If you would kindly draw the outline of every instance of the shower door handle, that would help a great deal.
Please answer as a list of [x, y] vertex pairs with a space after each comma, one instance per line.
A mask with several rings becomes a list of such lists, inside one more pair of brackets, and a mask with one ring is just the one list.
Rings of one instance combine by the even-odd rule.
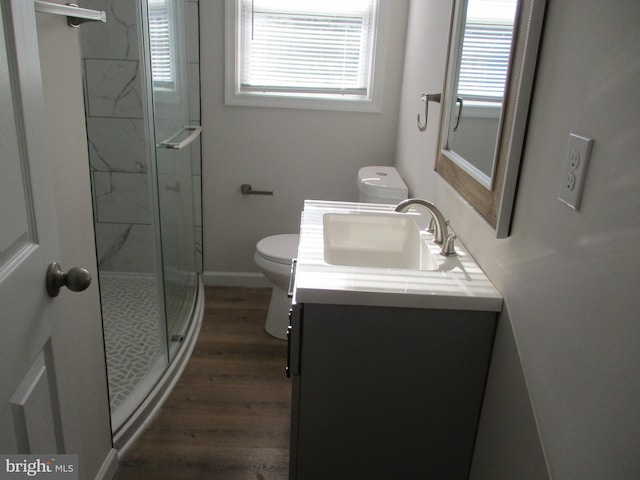
[[88, 270], [78, 267], [72, 268], [65, 274], [58, 263], [54, 262], [48, 266], [46, 277], [46, 287], [48, 295], [52, 298], [59, 296], [61, 287], [65, 286], [72, 291], [79, 292], [85, 290], [90, 286], [92, 278]]
[[[183, 130], [177, 134], [164, 141], [160, 142], [159, 145], [166, 147], [166, 148], [180, 150], [184, 148], [193, 142], [201, 134], [202, 126], [184, 126]], [[185, 131], [192, 131], [189, 135], [179, 142], [173, 142], [173, 140]]]

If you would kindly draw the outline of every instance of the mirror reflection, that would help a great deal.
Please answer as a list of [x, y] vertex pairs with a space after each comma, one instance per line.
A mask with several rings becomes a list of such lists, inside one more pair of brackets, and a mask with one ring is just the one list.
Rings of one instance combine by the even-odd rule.
[[462, 5], [460, 33], [458, 38], [456, 74], [453, 92], [458, 101], [451, 103], [446, 148], [452, 152], [469, 172], [489, 189], [495, 170], [495, 161], [505, 88], [508, 75], [517, 0], [468, 0]]
[[505, 238], [509, 232], [536, 64], [537, 54], [544, 17], [546, 0], [454, 0], [445, 83], [441, 99], [441, 125], [436, 170], [487, 222], [496, 231], [497, 238]]

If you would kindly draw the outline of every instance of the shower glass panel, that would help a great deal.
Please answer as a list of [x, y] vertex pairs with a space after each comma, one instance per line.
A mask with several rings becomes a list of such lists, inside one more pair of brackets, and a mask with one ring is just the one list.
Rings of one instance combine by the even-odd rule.
[[[115, 441], [134, 430], [158, 391], [162, 389], [174, 358], [182, 361], [185, 355], [177, 355], [188, 342], [182, 342], [196, 315], [201, 258], [196, 251], [200, 244], [199, 132], [183, 128], [199, 118], [199, 103], [188, 101], [189, 88], [193, 88], [192, 97], [197, 99], [198, 84], [188, 85], [189, 72], [197, 81], [199, 68], [197, 47], [198, 1], [191, 0], [81, 0], [80, 7], [106, 11], [107, 24], [85, 24], [80, 31], [83, 62], [88, 141], [100, 286], [112, 423]], [[187, 45], [185, 24], [188, 20], [191, 43]], [[176, 147], [166, 143], [179, 143], [188, 136], [190, 141]]]
[[199, 145], [199, 126], [189, 127], [189, 88], [187, 71], [186, 18], [186, 2], [182, 0], [148, 0], [149, 46], [151, 65], [153, 114], [156, 143], [156, 156], [159, 212], [162, 250], [162, 266], [164, 281], [165, 313], [169, 354], [172, 358], [183, 340], [195, 299], [197, 283], [197, 269], [196, 261], [193, 181], [192, 166], [192, 149]]

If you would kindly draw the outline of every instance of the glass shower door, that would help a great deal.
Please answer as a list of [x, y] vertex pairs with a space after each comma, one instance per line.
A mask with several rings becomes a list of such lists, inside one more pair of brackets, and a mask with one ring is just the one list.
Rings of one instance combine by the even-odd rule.
[[186, 35], [185, 28], [185, 13], [186, 5], [184, 0], [148, 0], [149, 29], [151, 57], [151, 71], [153, 90], [153, 102], [159, 213], [160, 223], [159, 227], [162, 240], [162, 266], [167, 336], [169, 351], [171, 359], [184, 338], [196, 296], [198, 267], [196, 263], [194, 193], [192, 167], [192, 149], [199, 145], [200, 126], [189, 126], [189, 115]]

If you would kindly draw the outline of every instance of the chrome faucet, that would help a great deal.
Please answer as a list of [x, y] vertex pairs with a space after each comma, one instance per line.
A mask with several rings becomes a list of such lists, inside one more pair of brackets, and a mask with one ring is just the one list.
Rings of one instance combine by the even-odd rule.
[[440, 210], [432, 203], [418, 198], [410, 198], [401, 202], [396, 206], [395, 211], [405, 213], [414, 205], [420, 205], [426, 208], [431, 214], [435, 225], [434, 232], [434, 243], [442, 245], [441, 254], [445, 256], [449, 256], [456, 255], [454, 243], [455, 234], [448, 231], [448, 224]]

